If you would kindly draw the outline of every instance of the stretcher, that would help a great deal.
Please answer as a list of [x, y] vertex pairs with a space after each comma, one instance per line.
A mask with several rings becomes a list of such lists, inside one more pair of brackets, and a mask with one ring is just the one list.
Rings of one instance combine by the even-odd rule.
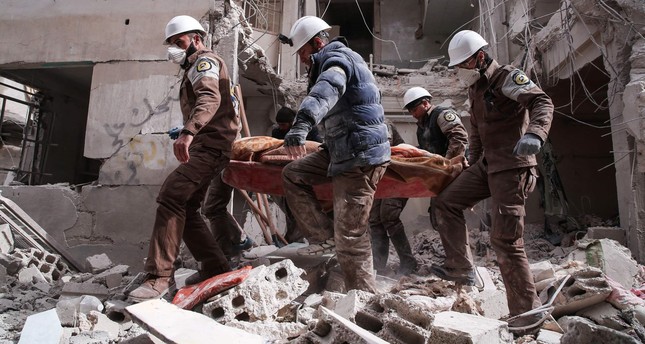
[[[404, 144], [392, 147], [392, 158], [384, 176], [377, 186], [375, 198], [425, 198], [435, 196], [462, 172], [466, 161], [462, 156], [451, 159], [447, 159], [409, 145]], [[291, 161], [287, 156], [281, 140], [263, 136], [256, 136], [237, 140], [234, 144], [230, 163], [223, 173], [223, 180], [228, 184], [238, 189], [252, 192], [275, 195], [285, 195], [281, 176], [283, 167]], [[332, 200], [332, 187], [330, 183], [313, 186], [318, 200]], [[308, 154], [318, 149], [319, 143], [307, 141], [306, 146]]]

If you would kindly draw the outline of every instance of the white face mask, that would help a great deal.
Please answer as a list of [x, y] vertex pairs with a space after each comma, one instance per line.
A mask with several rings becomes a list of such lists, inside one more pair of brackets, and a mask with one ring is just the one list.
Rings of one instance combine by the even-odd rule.
[[457, 73], [457, 77], [461, 83], [468, 87], [472, 86], [475, 83], [480, 79], [481, 75], [478, 70], [466, 69], [462, 68], [458, 68]]
[[187, 56], [186, 51], [174, 45], [172, 45], [167, 48], [167, 56], [168, 60], [174, 63], [181, 65], [185, 62]]

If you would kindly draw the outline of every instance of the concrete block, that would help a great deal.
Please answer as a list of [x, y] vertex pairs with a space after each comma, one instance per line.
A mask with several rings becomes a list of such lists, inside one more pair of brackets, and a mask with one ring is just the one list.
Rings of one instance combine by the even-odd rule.
[[628, 289], [634, 287], [635, 277], [639, 271], [638, 263], [632, 258], [631, 253], [627, 248], [621, 245], [616, 241], [609, 239], [589, 239], [578, 242], [577, 249], [568, 256], [568, 260], [574, 260], [583, 262], [590, 266], [600, 269], [610, 278], [619, 283]]
[[22, 266], [35, 267], [39, 270], [47, 282], [51, 283], [59, 280], [63, 275], [69, 271], [68, 267], [62, 260], [60, 256], [38, 250], [34, 248], [27, 249], [16, 249], [13, 254], [14, 257], [20, 260]]
[[90, 272], [94, 274], [97, 274], [104, 271], [108, 269], [113, 265], [111, 261], [108, 256], [104, 253], [95, 255], [86, 258], [86, 271]]
[[27, 318], [21, 332], [20, 337], [19, 344], [30, 344], [34, 343], [43, 344], [59, 344], [63, 335], [63, 329], [61, 325], [55, 309], [52, 309], [47, 311], [31, 315]]
[[64, 285], [60, 295], [63, 297], [73, 297], [78, 296], [89, 295], [97, 297], [99, 300], [104, 301], [106, 300], [109, 294], [108, 289], [104, 286], [99, 284], [93, 283], [82, 283], [70, 282], [65, 284]]
[[434, 315], [434, 320], [432, 325], [431, 334], [428, 344], [463, 343], [481, 344], [506, 343], [513, 343], [513, 336], [508, 330], [508, 326], [506, 322], [468, 314], [449, 311], [450, 312], [442, 312]]
[[14, 250], [14, 239], [13, 234], [9, 225], [5, 223], [0, 225], [0, 253], [9, 254]]
[[642, 342], [626, 334], [609, 328], [584, 321], [577, 321], [574, 319], [573, 321], [569, 321], [566, 328], [564, 328], [565, 332], [561, 338], [560, 344], [598, 343], [609, 344], [636, 344]]
[[536, 340], [538, 344], [560, 344], [561, 340], [562, 334], [557, 332], [541, 329], [538, 334]]
[[632, 327], [624, 321], [620, 316], [621, 311], [607, 302], [601, 302], [599, 303], [576, 312], [576, 315], [590, 319], [596, 323], [596, 324], [620, 331]]
[[18, 281], [22, 284], [34, 284], [38, 282], [45, 282], [47, 281], [45, 277], [36, 266], [32, 266], [21, 269], [18, 274]]
[[261, 321], [250, 322], [234, 320], [227, 323], [226, 326], [240, 329], [252, 334], [258, 335], [268, 340], [277, 341], [283, 341], [287, 339], [295, 338], [306, 333], [307, 331], [307, 325], [301, 323], [289, 322]]
[[380, 338], [373, 333], [350, 321], [340, 316], [321, 305], [322, 316], [313, 330], [304, 335], [303, 338], [307, 343], [313, 343], [317, 344], [330, 343], [386, 344], [388, 342]]
[[[555, 308], [552, 314], [556, 317], [573, 314], [580, 310], [602, 302], [611, 294], [612, 290], [604, 276], [598, 268], [588, 267], [583, 269], [573, 272], [560, 293], [555, 299], [553, 304]], [[543, 293], [550, 291], [555, 291], [550, 288], [544, 290]]]
[[[427, 343], [431, 335], [431, 331], [423, 328], [401, 318], [396, 316], [388, 316], [383, 319], [383, 326], [377, 333], [378, 336], [390, 343], [395, 344], [420, 343]], [[373, 331], [376, 329], [370, 329]]]
[[502, 290], [485, 290], [473, 296], [473, 300], [476, 302], [477, 308], [481, 311], [481, 315], [487, 318], [496, 319], [501, 319], [509, 315], [509, 311], [506, 292]]
[[588, 227], [587, 232], [585, 237], [589, 239], [611, 239], [616, 241], [620, 244], [624, 246], [626, 243], [626, 233], [622, 228], [618, 227]]
[[553, 266], [550, 261], [543, 261], [535, 263], [529, 265], [535, 283], [554, 277], [555, 271]]
[[[297, 249], [306, 245], [299, 243], [292, 243], [272, 252], [263, 258], [269, 259], [270, 264], [274, 264], [280, 261], [287, 259], [291, 260], [296, 267], [303, 269], [306, 273], [302, 278], [310, 284], [305, 294], [321, 293], [327, 290], [334, 290], [332, 289], [327, 289], [326, 286], [329, 279], [329, 269], [332, 269], [337, 264], [334, 254], [328, 254], [316, 256], [301, 256], [297, 254]], [[343, 287], [345, 283], [341, 283]]]
[[103, 283], [105, 278], [111, 275], [117, 274], [123, 276], [125, 276], [129, 274], [130, 267], [127, 265], [120, 264], [112, 267], [104, 271], [94, 275], [94, 276], [87, 281], [88, 282], [94, 282]]
[[213, 301], [204, 304], [202, 312], [220, 322], [225, 323], [234, 319], [248, 321], [264, 320], [272, 318], [277, 311], [288, 304], [294, 299], [306, 291], [309, 284], [300, 277], [305, 271], [298, 268], [289, 260], [284, 260], [269, 266], [259, 266], [253, 269], [242, 283], [226, 292], [215, 297]]
[[395, 294], [379, 294], [373, 303], [369, 304], [365, 309], [377, 313], [381, 313], [381, 317], [383, 316], [396, 314], [396, 316], [407, 321], [417, 325], [424, 329], [430, 329], [436, 310], [436, 305], [432, 305], [427, 299], [423, 301], [418, 297], [411, 300], [407, 299]]
[[97, 344], [110, 343], [109, 334], [103, 331], [94, 331], [88, 330], [90, 331], [82, 331], [77, 335], [73, 336], [69, 338], [68, 344]]

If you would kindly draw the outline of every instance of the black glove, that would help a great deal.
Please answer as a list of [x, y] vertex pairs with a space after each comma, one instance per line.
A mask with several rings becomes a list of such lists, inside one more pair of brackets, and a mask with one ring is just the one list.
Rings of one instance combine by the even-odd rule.
[[305, 144], [307, 134], [308, 134], [312, 127], [312, 125], [309, 121], [298, 116], [295, 123], [291, 128], [284, 138], [284, 146], [300, 146]]
[[180, 131], [184, 128], [182, 127], [174, 127], [167, 132], [169, 136], [172, 140], [176, 140], [180, 134]]
[[542, 145], [542, 141], [540, 137], [534, 134], [528, 133], [523, 135], [523, 136], [517, 143], [513, 151], [513, 155], [525, 156], [537, 154], [539, 152]]

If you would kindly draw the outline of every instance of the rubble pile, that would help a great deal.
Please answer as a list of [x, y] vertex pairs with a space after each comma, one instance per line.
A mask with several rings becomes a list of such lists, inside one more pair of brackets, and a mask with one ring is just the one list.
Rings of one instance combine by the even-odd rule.
[[[191, 309], [183, 309], [169, 300], [154, 300], [136, 304], [128, 300], [127, 293], [141, 283], [144, 274], [132, 275], [128, 266], [113, 264], [105, 254], [87, 257], [84, 273], [71, 271], [57, 255], [33, 249], [14, 249], [8, 244], [0, 255], [0, 343], [164, 343], [211, 342], [214, 337], [222, 342], [265, 343], [570, 343], [596, 342], [637, 343], [645, 341], [645, 269], [634, 261], [625, 247], [610, 239], [583, 239], [570, 248], [552, 247], [543, 242], [527, 240], [527, 249], [545, 258], [544, 250], [551, 250], [551, 256], [530, 265], [545, 315], [532, 328], [538, 330], [518, 338], [511, 330], [517, 328], [509, 317], [505, 291], [495, 267], [494, 258], [485, 248], [487, 242], [479, 240], [485, 254], [478, 256], [478, 283], [476, 287], [463, 287], [437, 278], [421, 269], [417, 274], [406, 276], [378, 276], [377, 280], [381, 293], [375, 294], [354, 290], [344, 291], [335, 260], [328, 257], [296, 257], [289, 245], [253, 262], [241, 283], [225, 290], [217, 289], [216, 295], [201, 295], [195, 300], [204, 300]], [[443, 253], [434, 232], [427, 231], [416, 236], [413, 244], [419, 261], [426, 265], [440, 261]], [[179, 268], [175, 276], [178, 287], [195, 270]], [[201, 283], [218, 284], [219, 275]], [[193, 288], [189, 292], [203, 293], [205, 289]], [[310, 283], [314, 275], [323, 280]], [[484, 232], [473, 231], [481, 238]]]

